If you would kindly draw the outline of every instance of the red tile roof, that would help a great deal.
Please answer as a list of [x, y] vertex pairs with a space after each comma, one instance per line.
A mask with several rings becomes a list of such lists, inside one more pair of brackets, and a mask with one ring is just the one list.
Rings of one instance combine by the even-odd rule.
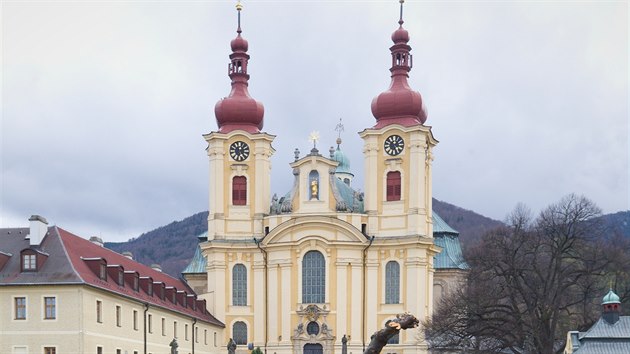
[[117, 285], [118, 277], [108, 276], [106, 280], [100, 279], [99, 274], [91, 269], [86, 259], [101, 258], [105, 260], [108, 266], [117, 265], [121, 266], [125, 272], [132, 271], [138, 272], [140, 277], [151, 277], [154, 282], [162, 282], [168, 287], [173, 287], [180, 291], [184, 291], [188, 294], [194, 294], [194, 292], [183, 280], [175, 278], [132, 260], [122, 255], [95, 244], [58, 227], [54, 227], [59, 235], [70, 261], [74, 269], [86, 284], [152, 305], [166, 309], [223, 327], [225, 326], [208, 312], [203, 304], [198, 304], [197, 309], [186, 306], [185, 302], [175, 304], [167, 299], [161, 300], [156, 292], [151, 297], [141, 286], [137, 291], [133, 291], [133, 285], [126, 279], [123, 286]]

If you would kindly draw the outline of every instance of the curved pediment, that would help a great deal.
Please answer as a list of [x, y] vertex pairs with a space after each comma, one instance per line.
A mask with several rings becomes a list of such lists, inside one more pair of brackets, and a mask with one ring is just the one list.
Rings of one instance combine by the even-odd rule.
[[335, 217], [319, 216], [305, 216], [293, 218], [280, 224], [271, 231], [262, 241], [263, 245], [268, 246], [276, 244], [295, 243], [299, 243], [307, 239], [318, 239], [325, 243], [349, 243], [368, 244], [366, 236], [361, 233], [361, 231], [351, 224]]

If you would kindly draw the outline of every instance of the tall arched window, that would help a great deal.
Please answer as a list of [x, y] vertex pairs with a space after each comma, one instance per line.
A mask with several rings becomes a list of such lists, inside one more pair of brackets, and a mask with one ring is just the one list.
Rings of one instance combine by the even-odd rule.
[[242, 264], [237, 264], [233, 267], [232, 276], [232, 302], [234, 306], [247, 306], [247, 271], [246, 267]]
[[232, 205], [246, 205], [247, 199], [247, 178], [244, 176], [234, 176], [232, 182]]
[[319, 200], [319, 175], [317, 171], [316, 170], [312, 170], [309, 174], [309, 187], [308, 185], [309, 190], [308, 194], [309, 196], [309, 200]]
[[236, 321], [233, 325], [232, 333], [233, 331], [232, 337], [234, 341], [237, 345], [246, 345], [247, 343], [247, 326], [244, 322], [240, 321]]
[[393, 171], [387, 173], [387, 188], [386, 192], [387, 196], [386, 201], [397, 201], [401, 199], [401, 175], [399, 171]]
[[399, 303], [400, 275], [400, 267], [397, 261], [390, 261], [386, 264], [385, 275], [385, 304], [395, 304]]
[[323, 255], [317, 251], [309, 251], [303, 256], [302, 271], [302, 303], [325, 303], [325, 260]]

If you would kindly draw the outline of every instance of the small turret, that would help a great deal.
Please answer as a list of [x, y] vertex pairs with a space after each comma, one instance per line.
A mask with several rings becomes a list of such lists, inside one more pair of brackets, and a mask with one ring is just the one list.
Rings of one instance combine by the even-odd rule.
[[607, 294], [603, 297], [602, 304], [602, 318], [607, 322], [611, 324], [615, 324], [619, 319], [621, 307], [621, 303], [619, 297], [611, 288]]

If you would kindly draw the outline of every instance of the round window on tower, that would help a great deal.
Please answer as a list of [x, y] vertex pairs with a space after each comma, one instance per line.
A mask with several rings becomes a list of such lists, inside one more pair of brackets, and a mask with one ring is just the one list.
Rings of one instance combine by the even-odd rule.
[[320, 330], [318, 322], [312, 321], [308, 323], [307, 328], [307, 333], [310, 335], [318, 335]]

